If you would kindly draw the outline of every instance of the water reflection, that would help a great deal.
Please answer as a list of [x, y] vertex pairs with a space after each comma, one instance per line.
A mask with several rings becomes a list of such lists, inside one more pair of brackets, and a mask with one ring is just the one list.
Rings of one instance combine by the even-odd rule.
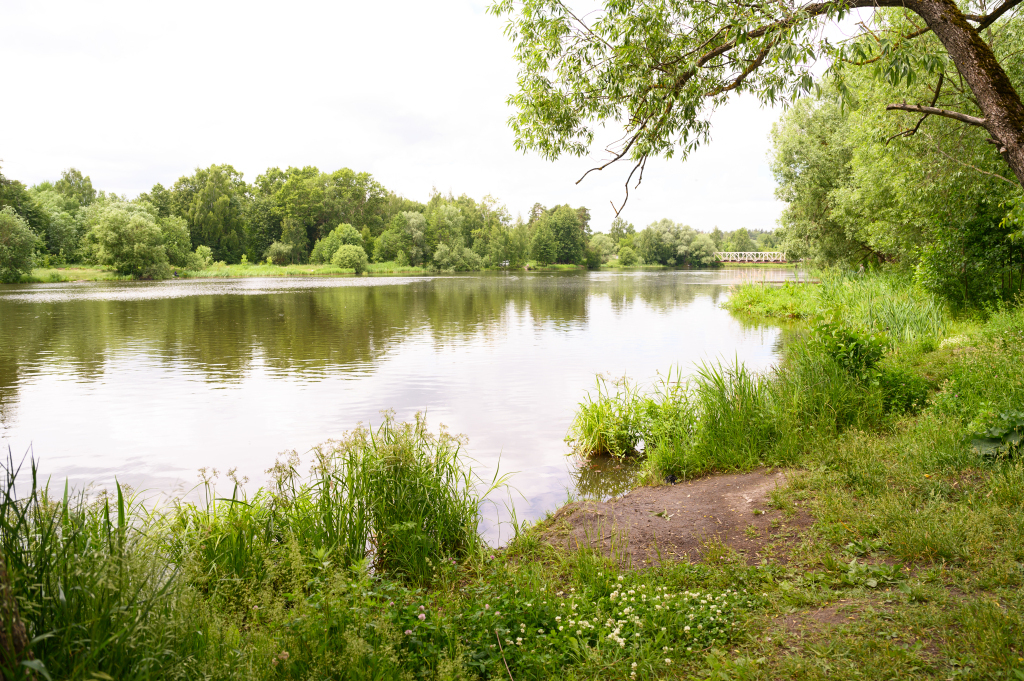
[[182, 281], [151, 284], [70, 284], [0, 287], [0, 439], [18, 453], [32, 444], [46, 471], [79, 483], [109, 484], [115, 476], [140, 488], [163, 489], [192, 482], [199, 466], [236, 467], [257, 481], [279, 451], [306, 448], [363, 422], [378, 422], [380, 409], [394, 408], [402, 419], [425, 410], [432, 427], [441, 422], [471, 438], [469, 450], [488, 479], [500, 456], [502, 469], [521, 471], [513, 483], [528, 499], [516, 503], [520, 517], [534, 517], [564, 500], [573, 477], [563, 438], [575, 407], [599, 371], [649, 381], [676, 362], [687, 371], [693, 362], [724, 355], [761, 368], [774, 361], [779, 330], [736, 320], [718, 307], [733, 282], [746, 279], [782, 279], [792, 271], [740, 269], [711, 272], [507, 274], [446, 277], [300, 280]]

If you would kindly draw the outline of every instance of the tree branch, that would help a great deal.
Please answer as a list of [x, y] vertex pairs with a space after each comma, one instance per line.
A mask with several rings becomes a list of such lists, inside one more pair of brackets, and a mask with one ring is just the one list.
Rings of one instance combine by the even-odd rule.
[[905, 104], [890, 104], [886, 106], [886, 110], [899, 110], [934, 115], [945, 117], [960, 121], [972, 125], [984, 127], [986, 123], [986, 119], [972, 116], [958, 112], [950, 111], [929, 106], [924, 106]]
[[[918, 121], [914, 128], [903, 131], [888, 138], [885, 143], [886, 145], [895, 138], [903, 136], [910, 137], [917, 133], [921, 125], [930, 113], [925, 113]], [[940, 73], [938, 81], [935, 89], [935, 93], [930, 108], [934, 107], [939, 97], [944, 80], [944, 73]]]
[[976, 17], [970, 14], [967, 18], [972, 21], [979, 21], [977, 29], [979, 31], [987, 27], [993, 23], [1006, 12], [1019, 4], [1023, 0], [1005, 0], [1005, 2], [989, 14], [983, 17]]

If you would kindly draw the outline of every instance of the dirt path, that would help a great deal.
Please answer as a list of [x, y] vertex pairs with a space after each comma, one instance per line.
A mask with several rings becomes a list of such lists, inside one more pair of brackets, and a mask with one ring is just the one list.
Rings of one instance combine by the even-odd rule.
[[753, 564], [764, 558], [784, 559], [779, 550], [780, 541], [793, 537], [812, 523], [810, 516], [799, 510], [789, 518], [781, 511], [769, 506], [771, 491], [786, 481], [783, 472], [769, 472], [763, 469], [749, 473], [711, 476], [673, 485], [639, 488], [609, 502], [577, 502], [565, 506], [551, 519], [546, 538], [550, 543], [571, 548], [589, 546], [637, 566], [672, 560], [698, 561], [723, 544], [740, 553], [747, 562]]

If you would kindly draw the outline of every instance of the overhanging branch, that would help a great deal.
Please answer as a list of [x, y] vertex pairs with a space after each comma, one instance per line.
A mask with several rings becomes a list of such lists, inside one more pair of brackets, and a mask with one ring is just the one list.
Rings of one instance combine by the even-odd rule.
[[905, 104], [890, 104], [886, 106], [886, 110], [899, 110], [939, 116], [949, 118], [980, 127], [985, 127], [986, 119], [968, 115], [958, 112], [950, 111], [929, 106], [924, 106]]

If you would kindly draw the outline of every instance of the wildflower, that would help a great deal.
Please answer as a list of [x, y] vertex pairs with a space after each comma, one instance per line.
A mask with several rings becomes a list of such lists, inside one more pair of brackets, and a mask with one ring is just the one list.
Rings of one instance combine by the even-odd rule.
[[636, 673], [634, 670], [630, 675], [631, 678], [635, 678], [636, 677]]
[[426, 608], [422, 605], [418, 607], [420, 611], [424, 611], [425, 609]]
[[278, 656], [279, 660], [286, 661], [289, 657], [289, 653], [286, 651], [282, 651]]
[[563, 631], [564, 630], [564, 626], [562, 625], [561, 624], [558, 628], [559, 631]]
[[560, 617], [562, 616], [556, 616], [555, 620], [556, 622], [560, 622], [562, 618]]
[[489, 558], [490, 560], [494, 560], [495, 558], [495, 556], [494, 555], [490, 555]]
[[669, 650], [670, 649], [666, 646], [667, 647], [663, 647], [663, 652], [668, 652]]
[[489, 608], [489, 604], [484, 604], [483, 608], [485, 609], [483, 610], [488, 610]]
[[623, 581], [624, 577], [621, 575], [620, 574], [617, 578], [618, 581]]
[[633, 669], [636, 669], [638, 665], [636, 662], [634, 662], [631, 664], [631, 668]]
[[276, 667], [278, 663], [278, 661], [275, 657], [273, 660], [272, 658], [272, 666]]
[[690, 627], [688, 626], [684, 626], [684, 632], [688, 632], [690, 631]]
[[669, 658], [665, 658], [665, 664], [670, 665], [672, 662], [673, 661]]
[[521, 646], [522, 644], [522, 639], [521, 637], [517, 637], [516, 641], [516, 645]]
[[501, 615], [501, 612], [499, 611], [495, 611], [495, 615], [496, 617]]
[[424, 613], [421, 613], [418, 615], [418, 619], [425, 622], [426, 616]]
[[413, 633], [412, 630], [405, 630], [405, 635], [411, 635]]
[[256, 611], [260, 608], [259, 607], [258, 605], [254, 605], [252, 608], [252, 610]]
[[541, 634], [545, 633], [543, 628], [540, 629], [538, 629], [538, 633]]

